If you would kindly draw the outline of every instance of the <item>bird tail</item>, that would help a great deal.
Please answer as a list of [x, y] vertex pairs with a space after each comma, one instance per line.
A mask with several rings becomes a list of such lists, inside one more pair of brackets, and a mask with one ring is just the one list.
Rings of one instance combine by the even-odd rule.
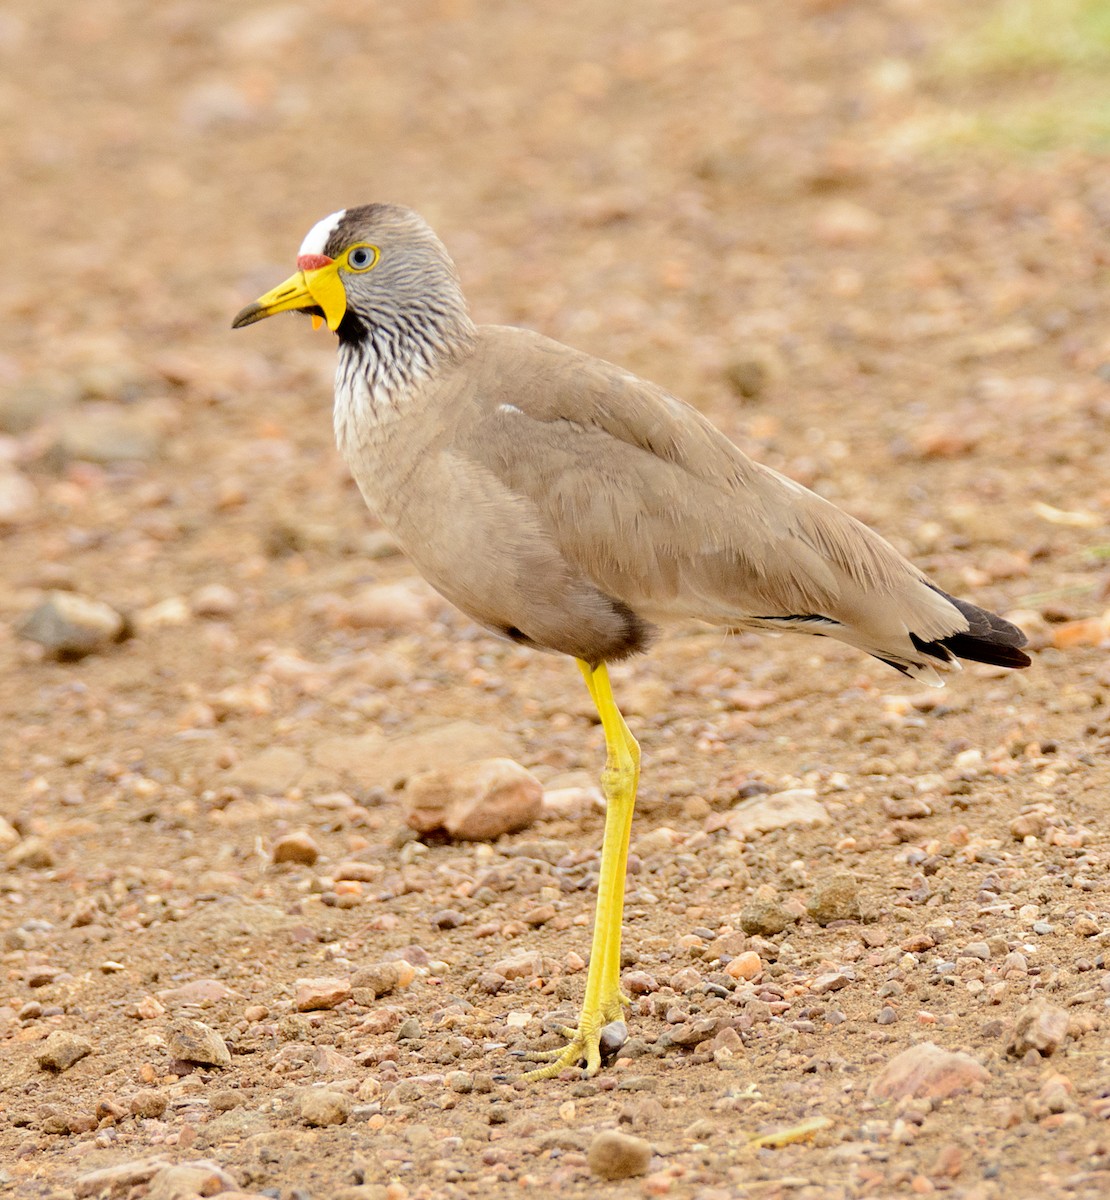
[[957, 633], [929, 642], [924, 641], [911, 634], [911, 638], [919, 651], [943, 661], [950, 661], [952, 657], [1015, 669], [1028, 667], [1032, 660], [1020, 649], [1027, 644], [1027, 637], [1021, 629], [997, 614], [950, 595], [931, 583], [932, 588], [946, 599], [967, 619], [969, 626], [967, 631]]
[[1021, 629], [997, 614], [951, 595], [927, 580], [929, 587], [945, 599], [965, 617], [969, 626], [967, 630], [929, 640], [911, 632], [909, 637], [919, 656], [915, 661], [905, 658], [894, 659], [884, 654], [872, 653], [900, 672], [931, 686], [942, 686], [943, 682], [935, 668], [945, 671], [959, 670], [961, 659], [1014, 669], [1029, 667], [1031, 660], [1021, 648], [1027, 644], [1027, 637]]
[[[935, 688], [944, 685], [940, 673], [958, 671], [962, 659], [1015, 669], [1028, 667], [1032, 661], [1021, 649], [1028, 641], [1022, 630], [999, 615], [951, 595], [927, 580], [920, 579], [923, 584], [959, 613], [967, 621], [968, 629], [935, 637], [913, 633], [911, 622], [928, 628], [926, 618], [931, 617], [933, 632], [937, 629], [937, 607], [940, 602], [933, 598], [927, 606], [917, 605], [916, 621], [913, 614], [901, 616], [905, 624], [876, 631], [875, 624], [867, 621], [844, 622], [824, 615], [796, 614], [749, 618], [744, 625], [772, 632], [789, 630], [833, 637], [859, 648], [903, 674]], [[955, 624], [950, 609], [945, 608], [946, 616], [942, 614], [940, 629]]]

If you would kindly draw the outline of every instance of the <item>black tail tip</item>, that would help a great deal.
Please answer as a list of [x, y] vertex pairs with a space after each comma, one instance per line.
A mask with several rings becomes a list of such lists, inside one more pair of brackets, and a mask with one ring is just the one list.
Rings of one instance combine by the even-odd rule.
[[1022, 669], [1031, 665], [1031, 658], [1020, 648], [1026, 646], [1029, 639], [1020, 628], [997, 614], [955, 597], [931, 585], [963, 614], [969, 622], [969, 630], [941, 639], [938, 644], [959, 658], [1012, 669]]

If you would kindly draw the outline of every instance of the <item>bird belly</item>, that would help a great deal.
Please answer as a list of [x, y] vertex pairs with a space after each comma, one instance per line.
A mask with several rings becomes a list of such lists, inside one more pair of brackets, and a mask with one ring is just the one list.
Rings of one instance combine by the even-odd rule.
[[617, 660], [647, 647], [652, 631], [649, 624], [619, 598], [608, 595], [563, 556], [525, 499], [511, 492], [471, 463], [431, 446], [415, 447], [383, 426], [346, 457], [364, 498], [419, 573], [440, 594], [479, 625], [518, 643], [571, 655], [592, 663]]

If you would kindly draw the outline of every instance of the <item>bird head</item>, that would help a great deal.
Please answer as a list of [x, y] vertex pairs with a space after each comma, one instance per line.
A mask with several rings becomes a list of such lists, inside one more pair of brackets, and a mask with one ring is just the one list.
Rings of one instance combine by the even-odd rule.
[[449, 314], [461, 328], [470, 326], [454, 266], [434, 231], [416, 214], [398, 206], [375, 204], [335, 212], [315, 224], [303, 240], [298, 253], [296, 273], [240, 311], [232, 322], [233, 329], [243, 327], [281, 312], [295, 310], [311, 314], [315, 328], [326, 322], [329, 329], [355, 341], [367, 327], [404, 327]]

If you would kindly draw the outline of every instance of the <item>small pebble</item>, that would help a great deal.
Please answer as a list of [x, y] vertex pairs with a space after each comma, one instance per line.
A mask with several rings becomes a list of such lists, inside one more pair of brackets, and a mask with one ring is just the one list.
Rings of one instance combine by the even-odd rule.
[[22, 867], [34, 870], [43, 870], [55, 866], [56, 858], [52, 846], [43, 837], [31, 836], [15, 844], [8, 852], [5, 860], [8, 866], [13, 868]]
[[296, 980], [294, 1001], [297, 1011], [304, 1012], [332, 1009], [352, 996], [352, 982], [346, 978], [316, 978]]
[[276, 864], [287, 862], [306, 865], [313, 865], [319, 857], [320, 851], [314, 840], [307, 832], [300, 831], [284, 835], [275, 842], [271, 853], [272, 861]]
[[161, 440], [154, 412], [138, 405], [125, 407], [114, 403], [82, 404], [69, 413], [58, 426], [58, 438], [51, 452], [52, 459], [63, 464], [75, 460], [91, 463], [106, 464], [131, 460], [141, 462], [150, 461], [157, 456]]
[[819, 880], [812, 890], [807, 905], [807, 912], [820, 926], [839, 920], [858, 920], [860, 916], [859, 885], [854, 876], [847, 873], [839, 873]]
[[726, 1050], [735, 1054], [743, 1051], [743, 1041], [736, 1029], [726, 1025], [718, 1031], [713, 1040], [712, 1048], [715, 1052], [719, 1050]]
[[676, 992], [687, 993], [692, 992], [700, 988], [702, 983], [702, 976], [694, 967], [685, 967], [674, 973], [671, 978], [671, 986]]
[[339, 609], [335, 615], [336, 623], [359, 629], [383, 629], [398, 632], [423, 630], [441, 601], [420, 581], [397, 583], [375, 584], [364, 588]]
[[716, 1018], [708, 1017], [693, 1021], [684, 1022], [672, 1033], [665, 1034], [671, 1044], [686, 1047], [694, 1047], [713, 1038], [718, 1029], [719, 1022]]
[[534, 951], [528, 951], [499, 961], [492, 964], [491, 971], [506, 980], [523, 979], [529, 979], [541, 976], [543, 970], [542, 959], [539, 954]]
[[991, 956], [991, 950], [989, 945], [985, 942], [976, 942], [967, 944], [959, 953], [957, 958], [972, 958], [984, 961], [989, 960]]
[[350, 985], [357, 1001], [363, 999], [356, 994], [361, 991], [372, 993], [371, 1000], [387, 995], [396, 990], [406, 988], [415, 979], [415, 970], [410, 963], [402, 959], [369, 964], [358, 969], [351, 978]]
[[734, 395], [742, 399], [749, 400], [758, 399], [765, 389], [767, 378], [767, 367], [757, 359], [737, 359], [724, 366], [723, 374], [725, 381]]
[[114, 1124], [125, 1118], [130, 1110], [103, 1095], [97, 1102], [96, 1106], [95, 1115], [98, 1123]]
[[12, 826], [8, 820], [0, 815], [0, 850], [4, 851], [8, 851], [20, 841], [20, 836], [16, 829]]
[[587, 1159], [590, 1170], [600, 1178], [611, 1181], [641, 1176], [647, 1173], [652, 1155], [651, 1145], [643, 1139], [611, 1130], [598, 1133], [590, 1144]]
[[805, 826], [828, 823], [830, 819], [827, 807], [816, 798], [814, 789], [798, 788], [767, 795], [758, 795], [737, 804], [728, 819], [728, 828], [734, 837], [747, 840], [757, 835], [796, 824]]
[[140, 1089], [131, 1099], [129, 1106], [131, 1112], [136, 1115], [151, 1118], [156, 1118], [162, 1116], [168, 1105], [168, 1098], [165, 1092], [157, 1089]]
[[164, 1156], [156, 1155], [99, 1168], [78, 1176], [74, 1181], [73, 1194], [79, 1197], [92, 1197], [126, 1195], [133, 1189], [149, 1182], [156, 1173], [170, 1165]]
[[853, 201], [842, 199], [825, 202], [813, 222], [813, 231], [818, 240], [830, 246], [853, 246], [874, 241], [883, 230], [883, 221], [873, 211]]
[[759, 976], [764, 969], [762, 961], [758, 953], [750, 950], [743, 952], [731, 960], [725, 967], [725, 973], [736, 979], [752, 980]]
[[39, 643], [51, 657], [63, 661], [71, 661], [85, 657], [127, 637], [130, 631], [129, 623], [122, 615], [106, 603], [86, 598], [70, 592], [54, 592], [16, 624], [16, 632], [20, 637]]
[[224, 1067], [231, 1066], [231, 1056], [226, 1044], [220, 1034], [202, 1022], [191, 1020], [180, 1020], [172, 1023], [166, 1033], [167, 1048], [173, 1057], [188, 1062]]
[[0, 527], [18, 525], [32, 516], [38, 503], [38, 494], [32, 482], [24, 475], [7, 464], [0, 464]]
[[1067, 1035], [1070, 1019], [1066, 1010], [1043, 1000], [1038, 999], [1021, 1010], [1016, 1019], [1009, 1035], [1006, 1048], [1008, 1055], [1020, 1059], [1032, 1050], [1042, 1057], [1049, 1057], [1060, 1047]]
[[628, 1028], [624, 1022], [618, 1020], [607, 1024], [601, 1028], [599, 1039], [599, 1047], [603, 1061], [607, 1061], [616, 1055], [628, 1041]]
[[299, 1105], [301, 1119], [305, 1124], [318, 1127], [344, 1124], [350, 1115], [353, 1101], [346, 1093], [325, 1089], [310, 1089], [301, 1093]]
[[899, 799], [889, 798], [883, 801], [882, 806], [884, 813], [889, 817], [896, 820], [914, 820], [924, 818], [932, 815], [933, 809], [923, 797], [913, 796]]
[[1027, 837], [1043, 837], [1047, 824], [1047, 814], [1040, 811], [1034, 811], [1019, 815], [1011, 822], [1010, 831], [1013, 838], [1018, 841], [1022, 841]]
[[397, 1029], [396, 1040], [401, 1041], [420, 1040], [423, 1036], [422, 1028], [417, 1018], [413, 1016], [408, 1016]]
[[221, 981], [213, 978], [206, 978], [191, 981], [174, 988], [164, 989], [157, 993], [157, 999], [161, 1004], [171, 1008], [187, 1006], [206, 1007], [226, 999], [242, 999], [240, 995]]
[[155, 1174], [146, 1193], [147, 1200], [182, 1200], [186, 1197], [201, 1196], [210, 1196], [231, 1191], [238, 1186], [230, 1174], [213, 1162], [202, 1160], [169, 1165], [162, 1168]]
[[742, 908], [739, 915], [739, 924], [745, 933], [771, 937], [781, 932], [796, 921], [795, 915], [790, 912], [777, 900], [757, 898]]
[[219, 618], [231, 616], [236, 612], [239, 606], [239, 599], [235, 592], [225, 585], [218, 583], [203, 585], [194, 593], [190, 602], [191, 611], [197, 616]]
[[811, 990], [818, 995], [841, 990], [851, 984], [855, 977], [853, 970], [842, 968], [824, 973], [816, 978], [811, 986]]
[[964, 1147], [956, 1145], [954, 1141], [950, 1141], [945, 1145], [941, 1146], [929, 1175], [939, 1175], [953, 1180], [964, 1168], [964, 1162], [965, 1154]]
[[92, 1044], [86, 1039], [64, 1030], [53, 1030], [34, 1054], [41, 1069], [59, 1072], [67, 1070], [78, 1061], [92, 1052]]
[[624, 973], [621, 981], [623, 987], [630, 996], [639, 996], [649, 994], [659, 989], [659, 984], [655, 977], [645, 971], [633, 970]]

